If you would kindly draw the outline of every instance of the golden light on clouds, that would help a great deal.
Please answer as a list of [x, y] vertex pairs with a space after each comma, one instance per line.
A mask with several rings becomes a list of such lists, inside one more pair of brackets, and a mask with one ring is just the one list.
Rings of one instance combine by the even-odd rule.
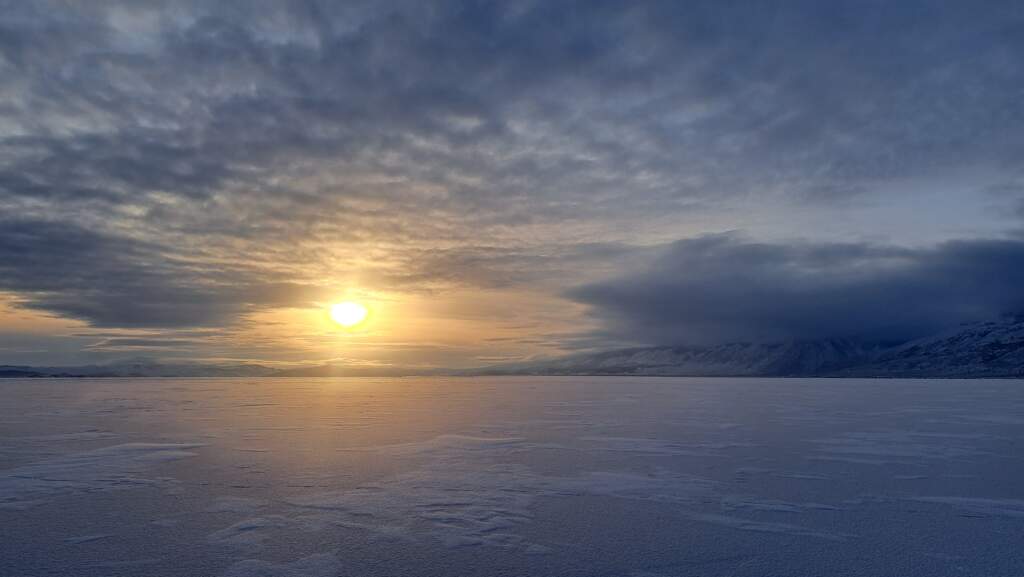
[[346, 328], [353, 328], [364, 322], [369, 314], [369, 309], [364, 305], [360, 303], [352, 301], [345, 301], [331, 305], [329, 314], [332, 320], [338, 324]]
[[[343, 361], [345, 365], [374, 363], [381, 366], [436, 367], [440, 366], [462, 368], [495, 362], [496, 357], [505, 360], [522, 360], [538, 356], [550, 356], [563, 351], [539, 333], [538, 326], [557, 334], [579, 330], [578, 311], [547, 295], [508, 289], [479, 290], [457, 289], [427, 293], [403, 293], [363, 287], [325, 290], [327, 298], [303, 307], [284, 307], [255, 311], [234, 329], [229, 338], [237, 349], [252, 357], [273, 359], [279, 362], [313, 365]], [[335, 306], [346, 302], [362, 305], [368, 311], [364, 319], [354, 326], [345, 326], [331, 314]], [[508, 311], [517, 311], [512, 318], [502, 318]]]

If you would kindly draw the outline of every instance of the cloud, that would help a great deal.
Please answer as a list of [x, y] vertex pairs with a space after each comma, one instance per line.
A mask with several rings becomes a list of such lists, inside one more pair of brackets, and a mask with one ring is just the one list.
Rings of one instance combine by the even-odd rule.
[[855, 244], [771, 244], [754, 242], [730, 233], [674, 242], [647, 270], [571, 290], [569, 297], [593, 307], [593, 314], [604, 322], [610, 334], [640, 342], [665, 345], [715, 342], [834, 338], [863, 338], [885, 341], [901, 341], [964, 322], [982, 320], [1002, 314], [1024, 311], [1024, 240], [978, 240], [950, 241], [933, 248], [911, 249]]
[[[1019, 97], [1021, 20], [1014, 2], [987, 2], [984, 7], [926, 2], [820, 3], [807, 1], [778, 6], [715, 2], [579, 3], [393, 2], [346, 7], [318, 2], [269, 3], [257, 10], [248, 3], [113, 3], [57, 8], [41, 3], [7, 5], [0, 45], [4, 77], [12, 79], [5, 118], [13, 137], [2, 140], [1, 193], [22, 210], [40, 200], [63, 212], [82, 211], [93, 217], [127, 201], [138, 208], [134, 218], [166, 234], [180, 228], [247, 238], [255, 232], [291, 240], [313, 220], [324, 234], [338, 239], [385, 229], [417, 241], [464, 235], [475, 226], [591, 219], [619, 221], [715, 205], [721, 198], [754, 194], [825, 198], [855, 194], [879, 179], [918, 174], [939, 162], [1017, 164], [1024, 139], [1013, 127], [1024, 115]], [[430, 214], [436, 226], [411, 226], [421, 214]]]
[[[1024, 51], [1024, 23], [1017, 2], [795, 2], [780, 4], [705, 2], [386, 2], [116, 1], [97, 3], [0, 1], [0, 258], [0, 286], [30, 306], [104, 327], [224, 327], [267, 307], [307, 305], [331, 288], [367, 285], [370, 290], [407, 292], [464, 288], [525, 287], [551, 295], [629, 262], [632, 248], [705, 231], [753, 227], [777, 214], [776, 229], [788, 233], [793, 215], [811, 205], [837, 211], [884, 182], [911, 182], [940, 168], [979, 167], [979, 184], [1019, 181], [1024, 142], [1024, 70], [1017, 55]], [[907, 218], [890, 227], [895, 237], [934, 228]], [[1004, 222], [987, 218], [963, 225], [996, 236]], [[876, 214], [893, 198], [915, 194], [912, 186], [890, 186]], [[824, 223], [800, 233], [826, 239], [835, 232]], [[617, 253], [602, 260], [601, 245]]]
[[107, 338], [92, 344], [87, 348], [94, 349], [114, 350], [119, 349], [154, 348], [161, 348], [190, 347], [200, 343], [199, 341], [187, 339], [142, 338], [132, 337], [125, 338]]
[[147, 241], [98, 233], [64, 222], [0, 218], [0, 289], [20, 294], [24, 301], [19, 305], [86, 321], [98, 327], [179, 327], [223, 325], [256, 306], [296, 306], [310, 301], [316, 295], [316, 288], [284, 282], [276, 283], [264, 274], [241, 268], [213, 268], [168, 257], [161, 246]]

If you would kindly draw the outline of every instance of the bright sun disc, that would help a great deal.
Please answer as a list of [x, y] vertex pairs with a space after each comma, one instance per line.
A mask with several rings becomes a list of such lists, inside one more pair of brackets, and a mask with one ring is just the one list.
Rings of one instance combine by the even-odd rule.
[[331, 306], [330, 315], [333, 320], [344, 327], [353, 327], [364, 321], [369, 312], [366, 306], [355, 302], [341, 302]]

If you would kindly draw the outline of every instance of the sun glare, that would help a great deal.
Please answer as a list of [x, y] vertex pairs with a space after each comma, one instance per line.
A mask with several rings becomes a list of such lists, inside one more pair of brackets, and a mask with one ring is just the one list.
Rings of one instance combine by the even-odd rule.
[[337, 323], [342, 326], [347, 328], [354, 327], [364, 321], [368, 315], [369, 311], [365, 305], [355, 302], [347, 301], [332, 305], [330, 309], [330, 317]]

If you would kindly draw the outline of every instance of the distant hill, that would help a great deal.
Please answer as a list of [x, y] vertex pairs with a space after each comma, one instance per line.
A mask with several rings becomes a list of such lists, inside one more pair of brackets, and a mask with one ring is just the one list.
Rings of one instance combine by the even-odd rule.
[[964, 325], [939, 334], [896, 345], [862, 342], [846, 339], [836, 339], [769, 344], [751, 343], [735, 343], [703, 347], [655, 347], [626, 349], [574, 355], [534, 362], [502, 365], [482, 368], [476, 374], [541, 375], [761, 376], [788, 377], [834, 376], [950, 378], [1024, 377], [1024, 316], [1017, 315], [1000, 320]]
[[906, 377], [954, 377], [969, 378], [992, 377], [1024, 377], [1024, 316], [1018, 316], [1000, 321], [971, 324], [885, 350], [874, 358], [838, 371], [839, 375]]
[[385, 366], [351, 366], [328, 364], [281, 369], [255, 364], [174, 364], [138, 359], [111, 364], [64, 367], [0, 366], [0, 378], [77, 377], [317, 377], [362, 376], [388, 377], [424, 375], [624, 375], [653, 376], [874, 377], [983, 378], [1024, 377], [1024, 314], [998, 320], [964, 325], [936, 335], [896, 345], [864, 342], [850, 339], [834, 339], [780, 343], [733, 343], [703, 347], [643, 347], [573, 355], [537, 361], [497, 365], [465, 370]]
[[36, 367], [18, 366], [0, 366], [0, 378], [112, 378], [133, 377], [137, 378], [164, 377], [320, 377], [365, 376], [388, 377], [439, 374], [454, 374], [453, 371], [415, 367], [339, 365], [331, 364], [313, 365], [282, 369], [251, 363], [224, 364], [202, 363], [166, 363], [148, 359], [133, 359], [113, 363], [97, 365]]
[[523, 363], [484, 368], [481, 372], [505, 374], [605, 375], [713, 376], [800, 376], [830, 373], [875, 356], [881, 349], [879, 345], [866, 344], [850, 340], [832, 339], [828, 340], [768, 344], [754, 343], [734, 343], [705, 347], [656, 347], [623, 349], [590, 354], [575, 355], [533, 363]]
[[80, 377], [199, 377], [268, 376], [276, 372], [276, 369], [256, 364], [230, 364], [224, 365], [214, 364], [162, 363], [142, 358], [115, 363], [100, 365], [64, 366], [44, 367], [0, 366], [0, 378]]
[[34, 378], [51, 376], [26, 367], [0, 366], [0, 378]]

